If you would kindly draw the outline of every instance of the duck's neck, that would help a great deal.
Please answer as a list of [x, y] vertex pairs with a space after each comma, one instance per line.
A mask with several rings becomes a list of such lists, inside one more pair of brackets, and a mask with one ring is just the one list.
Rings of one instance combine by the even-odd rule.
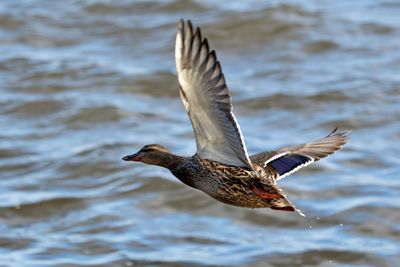
[[172, 170], [176, 168], [182, 164], [184, 162], [185, 158], [185, 157], [180, 156], [170, 153], [162, 153], [160, 160], [157, 165], [164, 167], [170, 170]]

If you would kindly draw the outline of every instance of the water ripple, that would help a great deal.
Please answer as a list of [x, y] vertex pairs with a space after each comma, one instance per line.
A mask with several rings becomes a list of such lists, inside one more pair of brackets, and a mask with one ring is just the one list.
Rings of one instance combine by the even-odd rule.
[[[399, 261], [400, 217], [399, 147], [400, 133], [400, 81], [398, 73], [400, 58], [398, 4], [392, 1], [282, 1], [233, 1], [229, 3], [212, 1], [97, 1], [93, 0], [67, 1], [24, 0], [0, 2], [0, 77], [2, 81], [0, 88], [0, 266], [326, 266], [397, 266]], [[191, 126], [180, 100], [175, 72], [173, 43], [177, 22], [180, 17], [192, 19], [217, 51], [232, 95], [235, 113], [241, 125], [250, 154], [320, 138], [336, 127], [353, 130], [350, 142], [342, 151], [278, 182], [288, 196], [308, 217], [260, 209], [252, 210], [233, 207], [219, 203], [197, 190], [190, 189], [173, 178], [168, 171], [150, 166], [129, 164], [121, 160], [121, 156], [138, 151], [145, 143], [162, 143], [176, 153], [190, 155], [194, 153], [195, 147]]]

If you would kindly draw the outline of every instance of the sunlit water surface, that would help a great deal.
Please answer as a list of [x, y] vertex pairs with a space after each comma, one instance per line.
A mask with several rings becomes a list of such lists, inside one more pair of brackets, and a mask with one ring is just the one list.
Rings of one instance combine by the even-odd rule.
[[[216, 3], [212, 1], [97, 1], [93, 0], [53, 1], [0, 1], [0, 266], [328, 266], [399, 266], [400, 258], [400, 57], [400, 2], [392, 0], [364, 1], [235, 1]], [[320, 138], [336, 127], [353, 130], [349, 144], [340, 152], [281, 181], [281, 185], [290, 198], [307, 216], [268, 210], [251, 210], [227, 206], [179, 183], [168, 171], [140, 164], [133, 165], [120, 160], [121, 156], [135, 152], [146, 143], [162, 143], [176, 153], [191, 155], [196, 151], [191, 126], [179, 98], [173, 53], [177, 22], [180, 17], [191, 18], [196, 25], [201, 25], [213, 48], [218, 51], [249, 152], [253, 153]]]

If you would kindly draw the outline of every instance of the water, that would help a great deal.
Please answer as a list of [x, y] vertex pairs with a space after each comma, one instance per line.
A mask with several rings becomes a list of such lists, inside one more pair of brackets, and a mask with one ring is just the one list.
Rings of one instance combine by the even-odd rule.
[[[232, 1], [228, 4], [209, 1], [70, 1], [23, 0], [0, 2], [0, 177], [0, 266], [325, 266], [397, 266], [400, 261], [400, 158], [400, 40], [400, 3], [396, 1]], [[341, 129], [352, 129], [351, 140], [344, 150], [279, 182], [290, 198], [308, 217], [267, 210], [251, 210], [227, 206], [181, 184], [165, 170], [140, 164], [129, 164], [120, 160], [121, 156], [135, 152], [145, 143], [161, 143], [177, 153], [190, 155], [196, 151], [191, 126], [179, 98], [173, 53], [174, 35], [180, 17], [189, 18], [202, 29], [219, 56], [233, 97], [234, 107], [250, 153], [254, 153], [320, 138], [337, 126]]]

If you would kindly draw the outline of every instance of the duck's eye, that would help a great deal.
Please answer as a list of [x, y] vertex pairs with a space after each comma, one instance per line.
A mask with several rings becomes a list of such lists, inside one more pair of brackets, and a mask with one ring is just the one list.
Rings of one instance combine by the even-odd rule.
[[145, 148], [140, 151], [142, 152], [149, 152], [153, 149], [147, 148]]

